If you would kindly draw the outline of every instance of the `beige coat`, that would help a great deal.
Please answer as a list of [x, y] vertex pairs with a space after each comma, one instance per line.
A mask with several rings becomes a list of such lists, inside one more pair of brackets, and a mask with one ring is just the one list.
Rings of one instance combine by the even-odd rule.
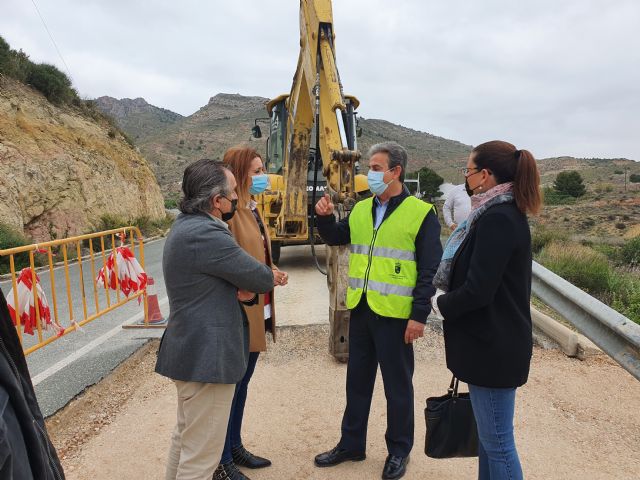
[[[239, 245], [248, 253], [256, 259], [276, 269], [271, 263], [271, 246], [267, 231], [267, 241], [269, 253], [269, 259], [265, 259], [265, 250], [260, 230], [252, 211], [246, 205], [241, 206], [239, 201], [237, 210], [233, 218], [228, 222], [229, 228]], [[258, 304], [251, 306], [244, 306], [249, 322], [250, 338], [249, 348], [251, 352], [257, 352], [266, 351], [266, 337], [264, 315], [264, 295], [260, 293]], [[272, 328], [271, 332], [275, 342], [275, 305], [273, 291], [271, 291], [271, 306]]]

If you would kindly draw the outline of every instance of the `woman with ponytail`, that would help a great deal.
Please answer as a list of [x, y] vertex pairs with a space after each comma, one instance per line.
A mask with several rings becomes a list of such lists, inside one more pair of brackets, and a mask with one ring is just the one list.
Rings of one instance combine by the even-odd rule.
[[467, 191], [471, 197], [472, 209], [468, 219], [456, 228], [447, 242], [441, 263], [433, 283], [440, 291], [432, 299], [433, 308], [442, 313], [447, 366], [458, 379], [468, 384], [479, 437], [479, 480], [523, 479], [523, 475], [514, 440], [513, 423], [516, 389], [527, 382], [532, 352], [532, 331], [530, 311], [531, 273], [531, 238], [526, 214], [536, 214], [540, 207], [539, 175], [535, 159], [529, 151], [516, 149], [515, 145], [502, 141], [490, 141], [474, 148], [463, 171]]

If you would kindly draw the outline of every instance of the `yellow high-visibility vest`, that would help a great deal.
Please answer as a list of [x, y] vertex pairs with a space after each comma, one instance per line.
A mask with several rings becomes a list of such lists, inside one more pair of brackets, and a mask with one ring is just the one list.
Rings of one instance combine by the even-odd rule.
[[350, 248], [347, 299], [347, 308], [354, 309], [361, 300], [362, 295], [366, 294], [367, 302], [372, 311], [382, 316], [405, 319], [409, 319], [412, 311], [413, 293], [417, 280], [417, 267], [415, 251], [415, 239], [426, 216], [433, 206], [410, 195], [379, 225], [378, 229], [374, 229], [372, 209], [373, 205], [373, 197], [357, 203], [349, 217], [351, 244]]

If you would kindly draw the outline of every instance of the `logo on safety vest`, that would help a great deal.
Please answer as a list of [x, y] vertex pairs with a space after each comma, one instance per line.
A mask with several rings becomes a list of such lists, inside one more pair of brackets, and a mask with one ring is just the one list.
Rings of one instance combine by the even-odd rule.
[[401, 270], [401, 266], [400, 262], [397, 261], [395, 265], [395, 273], [398, 274], [399, 274]]

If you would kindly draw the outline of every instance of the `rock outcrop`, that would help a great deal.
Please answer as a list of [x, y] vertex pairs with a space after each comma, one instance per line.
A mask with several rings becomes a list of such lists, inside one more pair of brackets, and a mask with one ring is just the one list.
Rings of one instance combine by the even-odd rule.
[[0, 75], [0, 221], [22, 231], [36, 241], [65, 237], [85, 233], [97, 225], [102, 215], [108, 214], [131, 218], [142, 216], [158, 219], [165, 215], [162, 195], [154, 175], [146, 161], [113, 127], [99, 117], [95, 119], [75, 107], [55, 107], [35, 90]]

